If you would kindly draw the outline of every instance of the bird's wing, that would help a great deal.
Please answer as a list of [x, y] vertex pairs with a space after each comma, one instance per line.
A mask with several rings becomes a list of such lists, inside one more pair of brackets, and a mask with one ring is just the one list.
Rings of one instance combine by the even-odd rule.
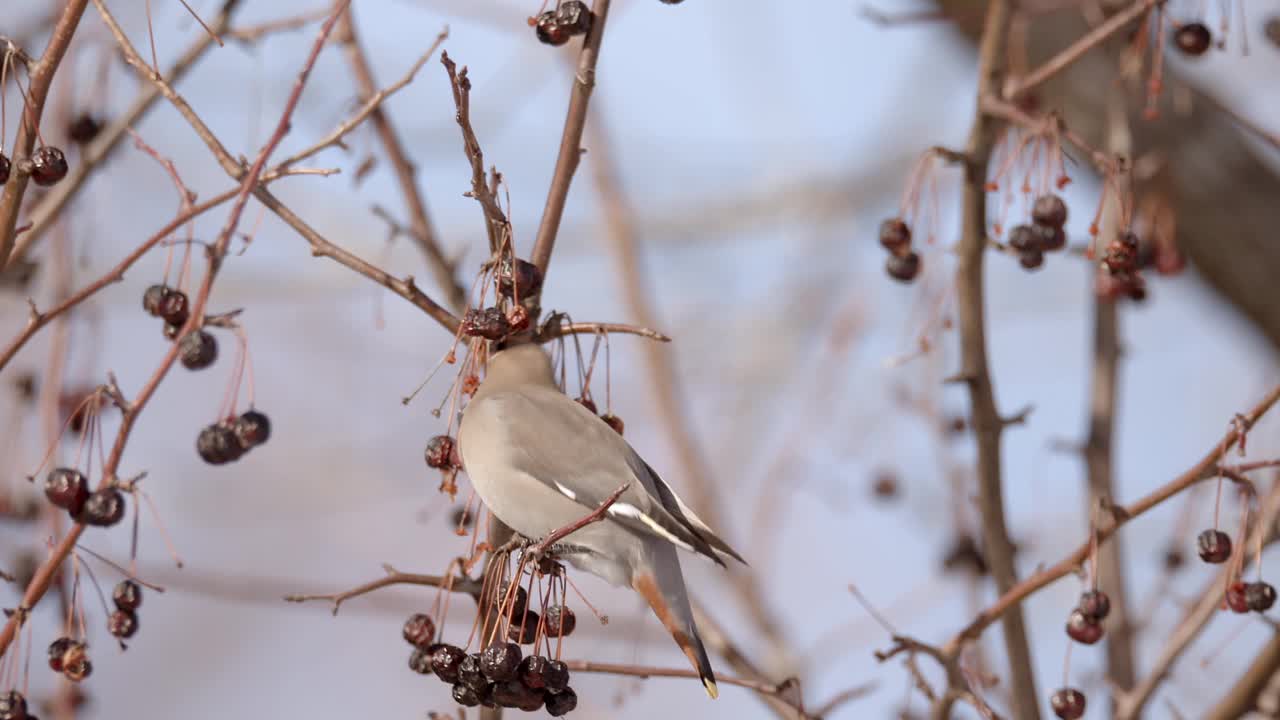
[[699, 517], [689, 508], [668, 484], [642, 459], [633, 451], [634, 458], [643, 466], [643, 470], [652, 479], [653, 493], [669, 513], [693, 532], [701, 537], [716, 550], [725, 554], [746, 565], [746, 561], [731, 547], [723, 540]]
[[503, 429], [506, 457], [514, 470], [537, 480], [582, 506], [584, 516], [597, 507], [625, 483], [630, 486], [608, 510], [608, 518], [634, 531], [659, 538], [723, 564], [714, 547], [682, 513], [673, 515], [662, 495], [671, 493], [623, 438], [596, 415], [557, 390], [527, 387], [488, 395], [465, 412], [492, 413], [493, 421], [485, 426]]

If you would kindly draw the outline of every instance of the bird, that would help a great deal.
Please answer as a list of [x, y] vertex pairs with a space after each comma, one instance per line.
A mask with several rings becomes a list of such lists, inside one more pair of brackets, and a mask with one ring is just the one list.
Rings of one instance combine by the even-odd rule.
[[557, 386], [550, 356], [533, 342], [495, 346], [489, 357], [483, 381], [464, 409], [458, 432], [458, 445], [463, 467], [481, 500], [498, 519], [525, 538], [535, 541], [588, 516], [624, 485], [621, 495], [607, 508], [601, 520], [574, 531], [555, 546], [555, 556], [616, 586], [630, 587], [645, 600], [693, 666], [710, 698], [719, 696], [714, 672], [694, 621], [677, 550], [691, 551], [727, 568], [724, 555], [746, 565], [745, 560], [700, 519], [622, 437], [591, 410], [567, 396]]

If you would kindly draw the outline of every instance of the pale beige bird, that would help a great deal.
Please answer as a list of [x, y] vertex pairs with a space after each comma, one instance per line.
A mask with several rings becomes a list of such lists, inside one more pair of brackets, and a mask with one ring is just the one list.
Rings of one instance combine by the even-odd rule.
[[485, 378], [464, 412], [457, 440], [464, 467], [483, 503], [503, 522], [525, 537], [536, 540], [587, 515], [625, 484], [629, 487], [608, 509], [605, 519], [577, 530], [556, 547], [558, 557], [617, 586], [630, 586], [645, 599], [697, 671], [710, 697], [718, 694], [713, 670], [694, 622], [676, 548], [700, 554], [723, 566], [721, 554], [746, 562], [700, 519], [618, 433], [592, 412], [557, 389], [550, 357], [537, 345], [526, 343], [499, 350], [488, 361]]

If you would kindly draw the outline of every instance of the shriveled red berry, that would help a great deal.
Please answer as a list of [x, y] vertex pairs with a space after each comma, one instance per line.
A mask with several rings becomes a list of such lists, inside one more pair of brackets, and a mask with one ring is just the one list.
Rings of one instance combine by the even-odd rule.
[[436, 631], [435, 623], [429, 615], [422, 613], [416, 613], [408, 618], [403, 626], [402, 633], [403, 637], [410, 645], [424, 649], [431, 645]]
[[610, 413], [607, 413], [601, 416], [601, 419], [620, 435], [624, 435], [625, 423], [621, 418], [614, 414]]
[[499, 682], [515, 678], [517, 670], [522, 659], [522, 653], [519, 646], [515, 643], [496, 641], [488, 646], [482, 653], [480, 663], [481, 671], [490, 681]]
[[1084, 593], [1081, 597], [1078, 608], [1085, 616], [1095, 622], [1099, 622], [1107, 617], [1111, 608], [1109, 596], [1105, 592], [1098, 590], [1091, 590]]
[[494, 684], [493, 695], [493, 701], [500, 707], [532, 711], [541, 707], [543, 695], [541, 691], [529, 688], [517, 680], [509, 680]]
[[503, 614], [510, 612], [512, 617], [518, 617], [524, 614], [527, 608], [527, 593], [524, 587], [516, 585], [513, 597], [511, 593], [511, 581], [504, 581], [499, 587], [496, 602]]
[[1248, 583], [1245, 588], [1245, 598], [1248, 608], [1255, 612], [1265, 612], [1275, 605], [1276, 597], [1276, 591], [1274, 587], [1266, 582], [1258, 581], [1259, 582]]
[[489, 340], [499, 340], [507, 336], [511, 332], [510, 324], [503, 312], [498, 307], [489, 307], [481, 310], [467, 309], [462, 322], [462, 333], [468, 336], [479, 337]]
[[464, 684], [458, 683], [453, 686], [452, 691], [452, 696], [455, 702], [464, 707], [477, 707], [480, 703], [480, 693], [473, 688]]
[[1105, 632], [1103, 626], [1091, 619], [1078, 609], [1071, 612], [1066, 625], [1066, 632], [1072, 639], [1083, 644], [1090, 645], [1094, 644], [1102, 638]]
[[464, 657], [458, 668], [458, 682], [478, 692], [484, 689], [490, 682], [482, 671], [481, 653], [473, 653]]
[[89, 143], [98, 135], [102, 128], [102, 123], [90, 113], [82, 112], [76, 116], [68, 127], [68, 137], [74, 142], [81, 144]]
[[1063, 720], [1076, 720], [1084, 715], [1087, 703], [1085, 695], [1080, 691], [1074, 688], [1061, 688], [1052, 694], [1050, 700], [1051, 708], [1055, 715]]
[[29, 717], [27, 701], [21, 693], [15, 690], [11, 690], [0, 694], [0, 720], [25, 720]]
[[112, 596], [113, 602], [118, 609], [130, 611], [134, 611], [138, 609], [142, 603], [142, 588], [138, 583], [132, 580], [126, 579], [117, 584], [113, 590]]
[[421, 648], [415, 647], [411, 653], [408, 662], [408, 666], [410, 670], [416, 673], [425, 675], [432, 673], [431, 654], [428, 650]]
[[31, 179], [38, 186], [46, 187], [54, 185], [65, 177], [69, 169], [64, 153], [58, 148], [46, 145], [36, 149], [31, 158]]
[[426, 463], [429, 467], [436, 469], [447, 469], [452, 467], [452, 457], [455, 445], [454, 439], [447, 435], [438, 435], [431, 438], [427, 443], [424, 455]]
[[1204, 23], [1193, 22], [1184, 24], [1176, 29], [1174, 36], [1174, 44], [1183, 53], [1192, 56], [1199, 56], [1205, 54], [1212, 44], [1212, 34], [1210, 30]]
[[161, 284], [153, 284], [145, 290], [142, 302], [143, 308], [148, 314], [159, 318], [164, 299], [169, 292], [168, 288]]
[[912, 235], [909, 227], [905, 221], [900, 218], [891, 218], [883, 221], [879, 228], [879, 240], [881, 245], [892, 253], [899, 254], [905, 253], [911, 245]]
[[1124, 231], [1116, 238], [1108, 243], [1102, 259], [1103, 266], [1113, 275], [1131, 275], [1139, 270], [1138, 254], [1139, 242], [1138, 237], [1130, 231]]
[[1230, 584], [1226, 589], [1225, 598], [1226, 604], [1229, 609], [1236, 613], [1243, 614], [1249, 612], [1250, 608], [1246, 595], [1246, 583], [1237, 581]]
[[182, 365], [188, 369], [195, 370], [207, 368], [215, 362], [218, 352], [218, 346], [216, 338], [210, 333], [202, 329], [186, 334], [179, 343], [179, 358]]
[[554, 694], [548, 694], [545, 699], [547, 713], [553, 717], [559, 717], [565, 715], [575, 709], [577, 705], [577, 697], [575, 692], [570, 687], [565, 687], [564, 689]]
[[1020, 264], [1024, 269], [1031, 270], [1037, 269], [1043, 265], [1044, 260], [1043, 251], [1036, 249], [1023, 251], [1019, 253], [1019, 260]]
[[586, 4], [580, 0], [564, 0], [556, 11], [556, 22], [568, 30], [571, 35], [586, 35], [592, 26], [593, 16]]
[[79, 514], [90, 494], [88, 480], [81, 472], [72, 468], [60, 467], [52, 470], [46, 477], [44, 484], [44, 492], [48, 500], [56, 506], [70, 512], [73, 516]]
[[528, 687], [535, 689], [541, 689], [545, 687], [544, 675], [549, 661], [546, 657], [539, 655], [531, 655], [523, 659], [518, 669], [519, 679]]
[[543, 274], [535, 264], [519, 258], [505, 258], [502, 262], [497, 273], [498, 290], [504, 297], [513, 298], [517, 296], [524, 298], [537, 294], [541, 288], [543, 280]]
[[558, 22], [554, 11], [547, 11], [538, 16], [535, 26], [535, 33], [539, 41], [545, 44], [559, 46], [566, 44], [572, 36], [572, 33]]
[[76, 518], [79, 522], [93, 526], [108, 527], [117, 524], [124, 516], [126, 507], [125, 498], [119, 490], [113, 487], [105, 487], [91, 493]]
[[514, 615], [508, 628], [508, 638], [512, 641], [524, 645], [534, 643], [540, 618], [536, 612], [530, 611], [522, 615]]
[[1060, 196], [1053, 194], [1044, 194], [1035, 199], [1031, 213], [1032, 219], [1034, 223], [1052, 228], [1063, 228], [1068, 216], [1068, 210], [1066, 204]]
[[543, 670], [543, 679], [545, 688], [550, 692], [554, 693], [558, 693], [567, 689], [570, 678], [570, 674], [566, 664], [562, 661], [558, 660], [548, 660], [546, 666]]
[[886, 271], [890, 277], [902, 282], [910, 282], [918, 276], [921, 268], [921, 261], [919, 255], [915, 252], [908, 252], [903, 255], [890, 255], [886, 261]]
[[549, 637], [566, 637], [572, 634], [576, 626], [576, 617], [572, 610], [562, 605], [553, 605], [544, 610], [544, 616], [546, 632]]
[[458, 682], [460, 666], [467, 655], [462, 649], [456, 646], [447, 644], [437, 644], [431, 655], [431, 669], [443, 682], [454, 683]]
[[63, 636], [56, 639], [50, 644], [47, 651], [49, 667], [56, 672], [62, 672], [64, 658], [71, 647], [76, 644], [71, 638]]
[[1225, 532], [1215, 529], [1208, 529], [1199, 534], [1197, 538], [1197, 549], [1200, 557], [1205, 563], [1220, 564], [1224, 562], [1230, 557], [1232, 550], [1232, 542], [1230, 538]]
[[232, 428], [224, 423], [217, 423], [206, 427], [199, 433], [196, 444], [197, 452], [204, 461], [210, 464], [219, 465], [237, 460], [244, 454], [245, 450]]
[[126, 639], [131, 637], [137, 632], [138, 624], [136, 613], [129, 610], [121, 610], [119, 609], [111, 613], [108, 620], [108, 627], [109, 633], [115, 637], [122, 639]]
[[0, 152], [0, 186], [4, 185], [10, 177], [12, 168], [11, 160], [2, 152]]
[[159, 314], [168, 324], [180, 327], [184, 325], [189, 318], [189, 302], [187, 294], [181, 290], [171, 289], [162, 297], [159, 307]]
[[247, 449], [261, 445], [266, 443], [270, 436], [271, 430], [271, 424], [269, 418], [259, 410], [251, 409], [238, 416], [232, 424], [232, 429], [241, 445]]

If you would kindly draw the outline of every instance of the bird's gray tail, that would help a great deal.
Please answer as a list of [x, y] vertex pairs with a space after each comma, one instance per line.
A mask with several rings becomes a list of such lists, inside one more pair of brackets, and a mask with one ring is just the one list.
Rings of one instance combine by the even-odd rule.
[[663, 548], [669, 552], [659, 553], [656, 567], [635, 572], [632, 579], [633, 588], [645, 599], [681, 649], [697, 672], [708, 695], [713, 699], [718, 698], [718, 689], [712, 667], [692, 617], [692, 612], [674, 548]]

